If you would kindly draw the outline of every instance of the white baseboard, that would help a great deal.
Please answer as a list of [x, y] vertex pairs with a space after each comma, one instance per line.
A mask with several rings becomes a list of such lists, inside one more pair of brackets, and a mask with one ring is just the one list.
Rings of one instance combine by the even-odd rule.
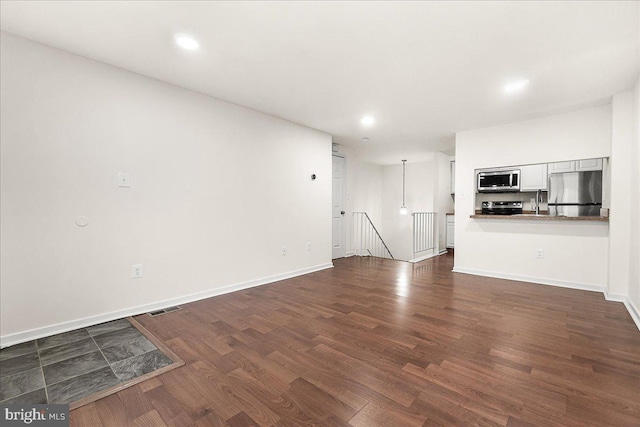
[[435, 250], [433, 254], [431, 254], [419, 257], [409, 260], [409, 262], [414, 263], [415, 263], [434, 257], [446, 254], [449, 252], [445, 249], [443, 249], [438, 252], [435, 252]]
[[600, 286], [580, 283], [547, 279], [535, 277], [515, 275], [502, 273], [454, 267], [452, 272], [488, 277], [518, 281], [566, 288], [599, 292], [603, 293], [606, 300], [611, 301], [623, 302], [638, 329], [640, 330], [640, 311], [630, 299], [627, 295], [609, 294], [604, 286]]
[[349, 257], [354, 256], [355, 256], [355, 251], [348, 251], [347, 253], [346, 251], [345, 258]]
[[164, 308], [188, 303], [233, 292], [272, 283], [326, 269], [334, 267], [331, 262], [319, 265], [258, 279], [217, 288], [197, 293], [144, 305], [74, 320], [11, 334], [0, 337], [0, 349], [5, 347], [53, 335], [110, 321], [137, 315]]
[[462, 268], [454, 267], [452, 271], [457, 273], [461, 273], [503, 279], [519, 281], [552, 286], [582, 290], [601, 292], [605, 292], [606, 288], [602, 286], [565, 281], [556, 280], [536, 277], [516, 275], [496, 272]]
[[605, 291], [604, 295], [606, 300], [611, 301], [622, 302], [625, 306], [637, 327], [640, 331], [640, 311], [638, 308], [628, 296], [619, 294], [611, 294]]
[[432, 254], [431, 254], [419, 257], [409, 260], [409, 262], [414, 263], [415, 263], [441, 255], [440, 253], [434, 253]]

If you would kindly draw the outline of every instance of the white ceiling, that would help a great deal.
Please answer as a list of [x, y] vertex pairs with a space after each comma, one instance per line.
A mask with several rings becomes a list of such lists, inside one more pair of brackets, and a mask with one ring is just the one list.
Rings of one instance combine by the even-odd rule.
[[[505, 123], [609, 101], [610, 95], [630, 88], [640, 72], [639, 2], [177, 2], [1, 1], [1, 30], [328, 132], [334, 136], [334, 142], [360, 148], [367, 159], [381, 163], [398, 163], [400, 159], [419, 160], [429, 151], [452, 150], [455, 132]], [[198, 39], [202, 48], [196, 52], [181, 51], [171, 39], [176, 32], [190, 33]], [[506, 97], [502, 89], [505, 84], [524, 76], [532, 82], [523, 93]], [[377, 123], [366, 129], [359, 122], [364, 114], [374, 115]], [[360, 141], [362, 137], [370, 137], [366, 145]]]

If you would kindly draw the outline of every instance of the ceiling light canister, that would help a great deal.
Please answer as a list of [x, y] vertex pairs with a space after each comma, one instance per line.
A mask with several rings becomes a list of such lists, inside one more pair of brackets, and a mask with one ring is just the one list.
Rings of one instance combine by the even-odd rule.
[[504, 88], [505, 93], [512, 94], [510, 93], [515, 93], [523, 90], [529, 84], [529, 80], [525, 79], [521, 79], [508, 84], [507, 84]]
[[197, 50], [199, 47], [199, 43], [192, 37], [188, 35], [184, 34], [176, 34], [174, 37], [177, 45], [184, 49], [189, 50]]
[[361, 124], [365, 126], [371, 126], [374, 122], [375, 121], [373, 117], [371, 116], [364, 116], [361, 120]]

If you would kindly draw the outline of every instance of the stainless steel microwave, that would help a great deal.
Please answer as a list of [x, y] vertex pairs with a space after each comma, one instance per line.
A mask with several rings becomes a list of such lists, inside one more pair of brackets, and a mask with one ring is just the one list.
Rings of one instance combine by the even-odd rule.
[[520, 190], [520, 169], [512, 169], [510, 170], [505, 170], [485, 171], [477, 173], [477, 192], [516, 192]]

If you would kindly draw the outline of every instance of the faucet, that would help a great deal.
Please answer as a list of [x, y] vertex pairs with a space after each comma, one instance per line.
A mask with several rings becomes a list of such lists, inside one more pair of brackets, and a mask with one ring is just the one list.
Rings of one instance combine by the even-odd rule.
[[538, 215], [540, 214], [540, 209], [541, 195], [541, 191], [539, 188], [536, 193], [536, 199], [535, 210], [535, 214]]

